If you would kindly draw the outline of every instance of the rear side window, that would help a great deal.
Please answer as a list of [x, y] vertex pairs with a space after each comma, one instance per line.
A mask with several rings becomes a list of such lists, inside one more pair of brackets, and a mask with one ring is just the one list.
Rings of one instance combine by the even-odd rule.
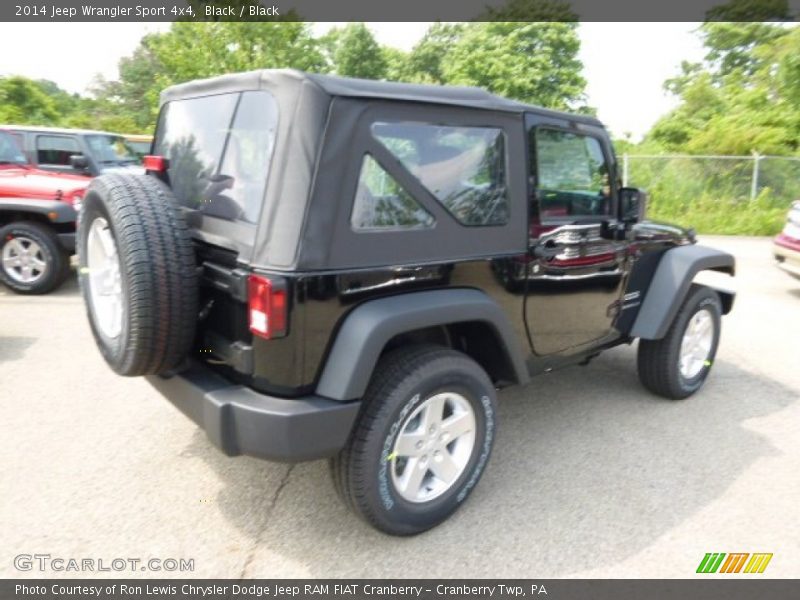
[[208, 96], [170, 102], [162, 109], [154, 147], [155, 153], [169, 159], [168, 175], [173, 192], [181, 204], [217, 218], [255, 223], [258, 219], [262, 203], [275, 141], [278, 118], [277, 104], [270, 93], [258, 91]]
[[467, 226], [497, 226], [507, 224], [509, 217], [509, 200], [507, 184], [505, 152], [505, 137], [501, 129], [488, 127], [457, 127], [428, 124], [376, 122], [372, 126], [372, 133], [420, 182], [447, 210], [460, 223]]
[[37, 135], [36, 141], [37, 162], [42, 165], [55, 165], [71, 167], [70, 158], [73, 155], [80, 155], [79, 145], [74, 138], [65, 136]]
[[427, 211], [388, 173], [369, 155], [364, 156], [351, 217], [351, 225], [356, 230], [418, 229], [431, 227], [434, 223], [434, 217]]

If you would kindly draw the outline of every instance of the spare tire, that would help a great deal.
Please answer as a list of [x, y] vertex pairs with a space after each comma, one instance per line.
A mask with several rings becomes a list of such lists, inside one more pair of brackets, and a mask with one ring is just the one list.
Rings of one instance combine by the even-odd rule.
[[194, 338], [198, 308], [197, 271], [192, 241], [184, 218], [170, 189], [153, 176], [110, 174], [95, 178], [87, 190], [80, 215], [78, 231], [79, 279], [93, 335], [105, 360], [116, 373], [127, 376], [165, 373], [178, 367], [190, 351]]

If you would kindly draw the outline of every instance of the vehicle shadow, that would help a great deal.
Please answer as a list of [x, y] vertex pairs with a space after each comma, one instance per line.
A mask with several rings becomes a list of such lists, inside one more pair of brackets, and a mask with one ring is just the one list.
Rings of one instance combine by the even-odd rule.
[[[633, 366], [635, 358], [632, 347], [611, 350], [586, 367], [573, 367], [537, 379], [528, 386], [500, 392], [499, 427], [493, 457], [480, 485], [462, 510], [438, 528], [413, 538], [394, 538], [375, 531], [351, 514], [334, 493], [325, 460], [291, 467], [248, 459], [228, 459], [212, 449], [201, 431], [192, 440], [193, 451], [211, 465], [225, 485], [216, 502], [225, 517], [255, 541], [246, 569], [246, 576], [379, 577], [556, 577], [617, 563], [633, 555], [719, 497], [753, 461], [776, 452], [770, 441], [742, 424], [746, 420], [775, 412], [798, 400], [795, 392], [773, 381], [755, 376], [729, 363], [720, 361], [704, 390], [695, 398], [675, 403], [652, 396], [639, 385]], [[286, 564], [295, 565], [296, 572], [286, 573]]]
[[61, 297], [80, 296], [80, 288], [78, 280], [77, 271], [76, 267], [73, 265], [70, 275], [59, 288], [48, 295], [50, 297]]
[[25, 350], [37, 341], [35, 337], [11, 336], [0, 336], [0, 363], [18, 360], [24, 357]]

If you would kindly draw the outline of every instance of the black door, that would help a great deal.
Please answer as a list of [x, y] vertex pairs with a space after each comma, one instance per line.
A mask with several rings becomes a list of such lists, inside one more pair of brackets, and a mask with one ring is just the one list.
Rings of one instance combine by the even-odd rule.
[[617, 184], [612, 150], [602, 129], [559, 119], [530, 114], [526, 118], [530, 172], [530, 255], [527, 273], [526, 324], [533, 353], [540, 356], [561, 353], [567, 355], [581, 352], [614, 339], [619, 336], [613, 326], [620, 308], [620, 301], [629, 267], [628, 244], [618, 226]]

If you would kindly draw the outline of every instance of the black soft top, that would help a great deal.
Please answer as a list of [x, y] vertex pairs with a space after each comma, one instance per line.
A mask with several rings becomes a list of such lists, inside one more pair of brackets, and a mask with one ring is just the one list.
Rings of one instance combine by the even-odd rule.
[[[259, 221], [254, 225], [205, 217], [194, 230], [200, 239], [237, 250], [239, 260], [256, 268], [315, 270], [372, 266], [400, 256], [402, 248], [414, 248], [416, 263], [425, 257], [459, 257], [524, 248], [527, 238], [527, 219], [513, 218], [507, 227], [477, 228], [466, 237], [460, 225], [444, 215], [434, 231], [385, 234], [353, 233], [348, 218], [364, 153], [381, 152], [371, 135], [364, 132], [363, 123], [377, 114], [402, 119], [449, 119], [457, 123], [503, 127], [508, 137], [510, 178], [515, 215], [526, 215], [527, 183], [523, 129], [525, 113], [537, 113], [550, 121], [590, 128], [603, 127], [595, 118], [549, 110], [496, 96], [478, 88], [384, 82], [305, 73], [297, 70], [281, 69], [238, 73], [172, 86], [161, 93], [161, 103], [211, 95], [265, 90], [275, 98], [279, 114], [274, 151]], [[469, 248], [441, 250], [441, 236], [446, 228], [453, 239], [469, 242]], [[383, 164], [389, 171], [400, 167]], [[444, 210], [430, 205], [430, 210]]]
[[161, 102], [201, 95], [256, 89], [269, 89], [273, 94], [282, 92], [293, 96], [304, 81], [312, 83], [329, 96], [431, 103], [515, 113], [534, 112], [599, 126], [600, 122], [594, 117], [552, 110], [508, 99], [475, 87], [420, 84], [370, 80], [309, 73], [292, 69], [265, 69], [227, 75], [176, 85], [166, 89], [161, 95]]

